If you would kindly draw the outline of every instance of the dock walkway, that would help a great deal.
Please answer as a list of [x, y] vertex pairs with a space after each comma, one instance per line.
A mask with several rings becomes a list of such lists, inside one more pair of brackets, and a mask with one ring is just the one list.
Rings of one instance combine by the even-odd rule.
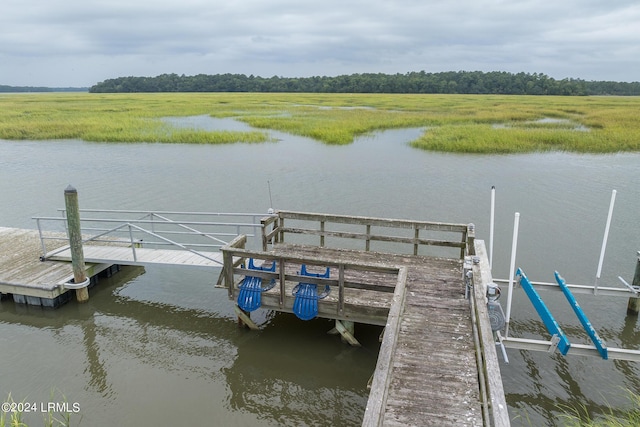
[[423, 263], [408, 266], [404, 303], [399, 314], [399, 327], [393, 352], [391, 371], [388, 380], [386, 401], [382, 425], [389, 426], [416, 426], [420, 425], [455, 426], [483, 426], [481, 402], [469, 303], [465, 298], [465, 285], [462, 279], [462, 263], [451, 260], [437, 260], [441, 267], [438, 275], [433, 276], [433, 268], [424, 268]]
[[[178, 265], [197, 267], [221, 267], [222, 263], [222, 255], [218, 252], [192, 252], [184, 250], [141, 248], [118, 246], [97, 246], [86, 244], [83, 247], [84, 258], [86, 262], [144, 266], [151, 264]], [[54, 254], [45, 256], [48, 260], [57, 261], [71, 261], [71, 252], [69, 248], [62, 250], [54, 251]]]
[[[15, 302], [25, 304], [55, 308], [71, 299], [67, 294], [71, 287], [65, 287], [74, 277], [71, 262], [71, 252], [66, 241], [66, 234], [53, 232], [40, 232], [36, 230], [0, 227], [0, 294], [11, 295]], [[143, 248], [133, 246], [128, 242], [112, 238], [108, 240], [86, 242], [83, 246], [86, 276], [91, 279], [90, 287], [96, 283], [98, 274], [105, 272], [106, 276], [119, 269], [119, 265], [134, 265], [143, 266], [153, 264], [176, 265], [209, 268], [220, 268], [222, 263], [222, 254], [218, 252]], [[49, 241], [56, 242], [47, 254], [42, 253], [42, 237]]]
[[[89, 288], [96, 284], [99, 274], [110, 276], [123, 265], [146, 266], [156, 264], [173, 265], [211, 269], [216, 275], [222, 264], [222, 256], [218, 249], [242, 231], [253, 237], [256, 228], [262, 227], [257, 221], [263, 214], [237, 213], [196, 212], [80, 209], [72, 203], [73, 210], [60, 209], [62, 215], [57, 217], [35, 217], [37, 230], [0, 227], [0, 295], [4, 299], [9, 295], [18, 303], [56, 308], [70, 300], [69, 290], [79, 288], [71, 283], [74, 278], [68, 228], [70, 221], [79, 226], [86, 277], [90, 279]], [[75, 191], [72, 187], [68, 194], [74, 195]]]

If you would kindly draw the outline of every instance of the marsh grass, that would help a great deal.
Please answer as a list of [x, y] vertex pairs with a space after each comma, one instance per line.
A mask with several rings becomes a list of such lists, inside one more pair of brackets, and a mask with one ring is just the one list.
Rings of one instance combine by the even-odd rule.
[[[23, 414], [19, 411], [15, 411], [5, 412], [3, 409], [0, 413], [0, 427], [27, 427], [23, 420]], [[10, 392], [4, 402], [13, 404], [15, 402]]]
[[[86, 141], [115, 142], [201, 143], [212, 144], [239, 142], [253, 143], [269, 141], [268, 133], [258, 129], [270, 129], [312, 138], [328, 144], [349, 144], [359, 136], [385, 129], [417, 127], [424, 128], [424, 135], [411, 143], [414, 147], [426, 150], [478, 153], [506, 153], [548, 151], [569, 151], [585, 153], [609, 153], [623, 151], [640, 151], [640, 125], [636, 117], [640, 108], [640, 97], [555, 97], [464, 95], [308, 94], [229, 93], [121, 94], [77, 94], [20, 94], [0, 96], [0, 139], [19, 140], [81, 139]], [[159, 119], [166, 117], [206, 115], [214, 117], [239, 119], [259, 130], [247, 132], [209, 131], [172, 127]]]
[[633, 393], [630, 391], [626, 391], [630, 405], [630, 409], [621, 411], [616, 411], [610, 407], [607, 413], [600, 415], [596, 418], [593, 418], [588, 408], [584, 405], [577, 407], [560, 406], [559, 409], [563, 412], [560, 416], [563, 426], [568, 427], [635, 427], [640, 426], [640, 395]]
[[[489, 124], [463, 124], [431, 128], [418, 139], [411, 144], [415, 147], [435, 151], [445, 151], [475, 153], [507, 153], [553, 151], [596, 152], [604, 152], [627, 151], [619, 148], [625, 146], [619, 143], [609, 144], [610, 140], [591, 131], [579, 131], [574, 129], [551, 125], [547, 126], [540, 124], [497, 127]], [[640, 149], [640, 145], [636, 145], [635, 150]]]
[[78, 139], [97, 142], [147, 142], [170, 143], [201, 143], [214, 144], [244, 142], [250, 143], [265, 142], [269, 140], [268, 134], [259, 131], [243, 132], [221, 131], [209, 131], [171, 127], [159, 119], [171, 115], [184, 116], [208, 113], [202, 105], [198, 108], [190, 106], [186, 99], [173, 99], [166, 97], [143, 96], [113, 97], [105, 96], [95, 97], [88, 94], [78, 94], [55, 96], [40, 94], [31, 96], [0, 96], [0, 138], [11, 140], [37, 140]]
[[[50, 410], [41, 414], [43, 417], [43, 427], [71, 427], [71, 413], [55, 413]], [[20, 411], [12, 411], [8, 412], [0, 411], [0, 427], [29, 427], [24, 420], [24, 414]], [[51, 390], [50, 402], [60, 401], [56, 394], [55, 390]], [[10, 392], [4, 402], [9, 403], [16, 403]], [[64, 394], [60, 393], [61, 402], [68, 402]], [[36, 410], [29, 411], [38, 413], [38, 408], [31, 408]], [[26, 399], [21, 402], [25, 403]]]

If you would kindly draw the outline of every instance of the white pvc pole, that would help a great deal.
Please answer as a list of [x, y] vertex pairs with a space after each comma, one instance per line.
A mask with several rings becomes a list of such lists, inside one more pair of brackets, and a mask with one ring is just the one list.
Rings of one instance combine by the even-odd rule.
[[489, 241], [489, 265], [492, 269], [493, 250], [494, 234], [494, 229], [495, 207], [495, 186], [491, 186], [491, 197], [490, 220], [490, 227], [489, 234], [490, 232]]
[[515, 270], [516, 254], [518, 235], [519, 223], [519, 219], [520, 215], [518, 211], [515, 214], [512, 246], [511, 255], [510, 271], [509, 284], [509, 289], [507, 303], [506, 320], [505, 337], [508, 337], [509, 333], [509, 324], [511, 311], [512, 301]]
[[597, 292], [598, 282], [601, 276], [602, 267], [609, 233], [611, 220], [615, 202], [615, 199], [617, 191], [614, 189], [612, 193], [609, 210], [603, 239], [600, 255], [596, 276], [594, 288], [594, 294]]

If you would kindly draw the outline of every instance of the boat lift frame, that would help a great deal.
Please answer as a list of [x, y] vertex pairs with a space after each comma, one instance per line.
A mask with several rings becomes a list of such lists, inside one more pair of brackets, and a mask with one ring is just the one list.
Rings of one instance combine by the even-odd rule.
[[[507, 348], [553, 352], [557, 349], [564, 355], [600, 356], [604, 359], [613, 359], [640, 362], [640, 350], [624, 349], [607, 347], [595, 330], [575, 299], [574, 293], [608, 296], [620, 296], [630, 298], [640, 298], [640, 286], [629, 285], [621, 276], [617, 277], [626, 288], [602, 287], [599, 283], [617, 190], [613, 190], [598, 265], [594, 286], [571, 284], [567, 284], [557, 271], [555, 273], [556, 283], [530, 281], [521, 269], [515, 269], [520, 213], [515, 212], [509, 279], [493, 279], [499, 283], [508, 283], [508, 295], [505, 319], [505, 333], [496, 332], [497, 344]], [[525, 291], [552, 337], [550, 340], [541, 340], [517, 338], [509, 336], [509, 324], [511, 312], [514, 285], [517, 281]], [[542, 290], [553, 290], [563, 292], [590, 338], [593, 345], [571, 343], [551, 314], [535, 289]], [[495, 187], [491, 188], [490, 241], [490, 259], [492, 259], [493, 241], [493, 229], [495, 210]], [[640, 265], [640, 250], [638, 261]]]

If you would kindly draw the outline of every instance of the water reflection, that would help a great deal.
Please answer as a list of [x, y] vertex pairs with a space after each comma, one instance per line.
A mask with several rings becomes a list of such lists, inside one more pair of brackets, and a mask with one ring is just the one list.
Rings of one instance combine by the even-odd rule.
[[[132, 299], [125, 288], [145, 277], [144, 269], [127, 267], [111, 279], [104, 279], [92, 290], [89, 302], [81, 305], [72, 302], [56, 311], [2, 303], [2, 323], [47, 330], [62, 348], [73, 349], [73, 372], [82, 374], [86, 396], [99, 395], [102, 408], [83, 415], [84, 422], [94, 425], [105, 425], [104, 411], [117, 409], [123, 413], [123, 424], [138, 418], [137, 425], [148, 425], [149, 420], [133, 408], [129, 411], [123, 408], [123, 399], [138, 399], [125, 390], [150, 382], [208, 406], [213, 410], [226, 402], [230, 425], [257, 425], [252, 420], [260, 420], [267, 425], [360, 425], [368, 394], [366, 386], [376, 362], [381, 328], [358, 324], [358, 336], [364, 347], [354, 348], [342, 344], [337, 336], [326, 335], [333, 325], [324, 319], [304, 323], [291, 315], [261, 311], [256, 317], [263, 316], [263, 330], [257, 333], [238, 329], [233, 317], [216, 317], [202, 310]], [[196, 424], [207, 423], [208, 411], [193, 413], [155, 406], [153, 416], [167, 420], [169, 410], [178, 418], [186, 416]], [[48, 371], [52, 381], [65, 389], [64, 372]], [[230, 395], [214, 404], [205, 403], [213, 394], [225, 395], [227, 388]], [[150, 389], [145, 392], [151, 400], [162, 400], [162, 391]], [[170, 379], [176, 376], [185, 379], [183, 383]], [[75, 392], [71, 397], [86, 404]], [[108, 417], [110, 423], [120, 418]]]
[[[233, 360], [238, 342], [237, 330], [232, 319], [212, 317], [198, 309], [191, 310], [157, 303], [142, 302], [118, 295], [120, 290], [143, 275], [144, 269], [127, 267], [110, 279], [101, 278], [100, 283], [91, 290], [91, 298], [87, 304], [70, 303], [57, 310], [48, 310], [5, 302], [1, 304], [2, 324], [45, 330], [58, 344], [46, 346], [47, 352], [56, 348], [63, 349], [72, 357], [58, 365], [44, 365], [43, 373], [51, 384], [87, 408], [93, 402], [87, 396], [100, 395], [99, 406], [90, 413], [83, 413], [83, 419], [91, 425], [111, 425], [119, 417], [104, 417], [104, 412], [122, 408], [122, 399], [131, 399], [123, 384], [139, 383], [136, 387], [152, 380], [146, 375], [153, 371], [199, 381], [205, 380], [205, 389], [210, 393], [217, 388], [225, 389], [219, 372]], [[68, 388], [70, 383], [64, 374], [71, 371], [75, 377], [82, 373], [85, 394], [79, 395], [75, 387]], [[23, 396], [38, 398], [36, 382]], [[23, 393], [13, 379], [10, 387], [15, 396]], [[166, 417], [169, 408], [154, 408], [157, 416]], [[190, 393], [179, 384], [172, 384], [175, 393]], [[124, 411], [125, 420], [133, 414], [141, 417], [134, 405], [132, 412]], [[149, 389], [146, 394], [153, 400], [161, 394]], [[25, 360], [27, 370], [32, 369], [31, 361]], [[47, 398], [47, 390], [42, 390], [41, 400]], [[162, 387], [166, 388], [171, 384], [161, 380]], [[192, 418], [199, 424], [199, 414]], [[148, 425], [144, 419], [139, 425]], [[183, 411], [177, 411], [182, 416], [186, 415]], [[121, 425], [128, 423], [123, 419]]]
[[232, 410], [250, 411], [283, 426], [320, 425], [358, 426], [362, 423], [363, 409], [366, 404], [366, 385], [372, 373], [371, 367], [375, 362], [379, 345], [377, 338], [381, 328], [359, 325], [358, 336], [365, 348], [352, 348], [341, 343], [338, 337], [326, 335], [332, 326], [331, 322], [319, 319], [309, 322], [302, 322], [292, 315], [280, 313], [274, 316], [267, 327], [258, 334], [249, 333], [238, 351], [232, 366], [223, 370], [231, 391], [229, 405]]
[[[517, 357], [510, 356], [511, 365], [502, 365], [501, 370], [508, 390], [507, 399], [515, 425], [543, 425], [554, 426], [566, 414], [580, 416], [583, 420], [594, 419], [603, 414], [621, 415], [632, 402], [627, 399], [627, 390], [637, 393], [640, 389], [638, 363], [617, 360], [613, 361], [584, 356], [563, 356], [559, 353], [531, 352], [523, 350], [509, 350], [509, 352], [519, 352]], [[617, 337], [621, 338], [621, 343], [614, 339], [608, 342], [609, 347], [637, 348], [640, 338], [640, 331], [637, 331], [637, 316], [626, 316], [623, 331], [616, 331], [608, 327], [599, 328], [598, 332], [603, 339]], [[549, 335], [543, 323], [537, 318], [521, 318], [511, 321], [512, 336], [537, 339], [549, 339]], [[572, 343], [589, 344], [589, 339], [581, 325], [563, 323], [562, 327]]]
[[96, 328], [95, 321], [88, 321], [82, 323], [83, 338], [83, 342], [87, 357], [88, 366], [84, 371], [85, 374], [89, 373], [89, 377], [88, 385], [93, 388], [96, 392], [104, 397], [108, 397], [112, 392], [111, 386], [107, 380], [107, 371], [102, 360], [101, 360], [99, 347], [96, 338]]

